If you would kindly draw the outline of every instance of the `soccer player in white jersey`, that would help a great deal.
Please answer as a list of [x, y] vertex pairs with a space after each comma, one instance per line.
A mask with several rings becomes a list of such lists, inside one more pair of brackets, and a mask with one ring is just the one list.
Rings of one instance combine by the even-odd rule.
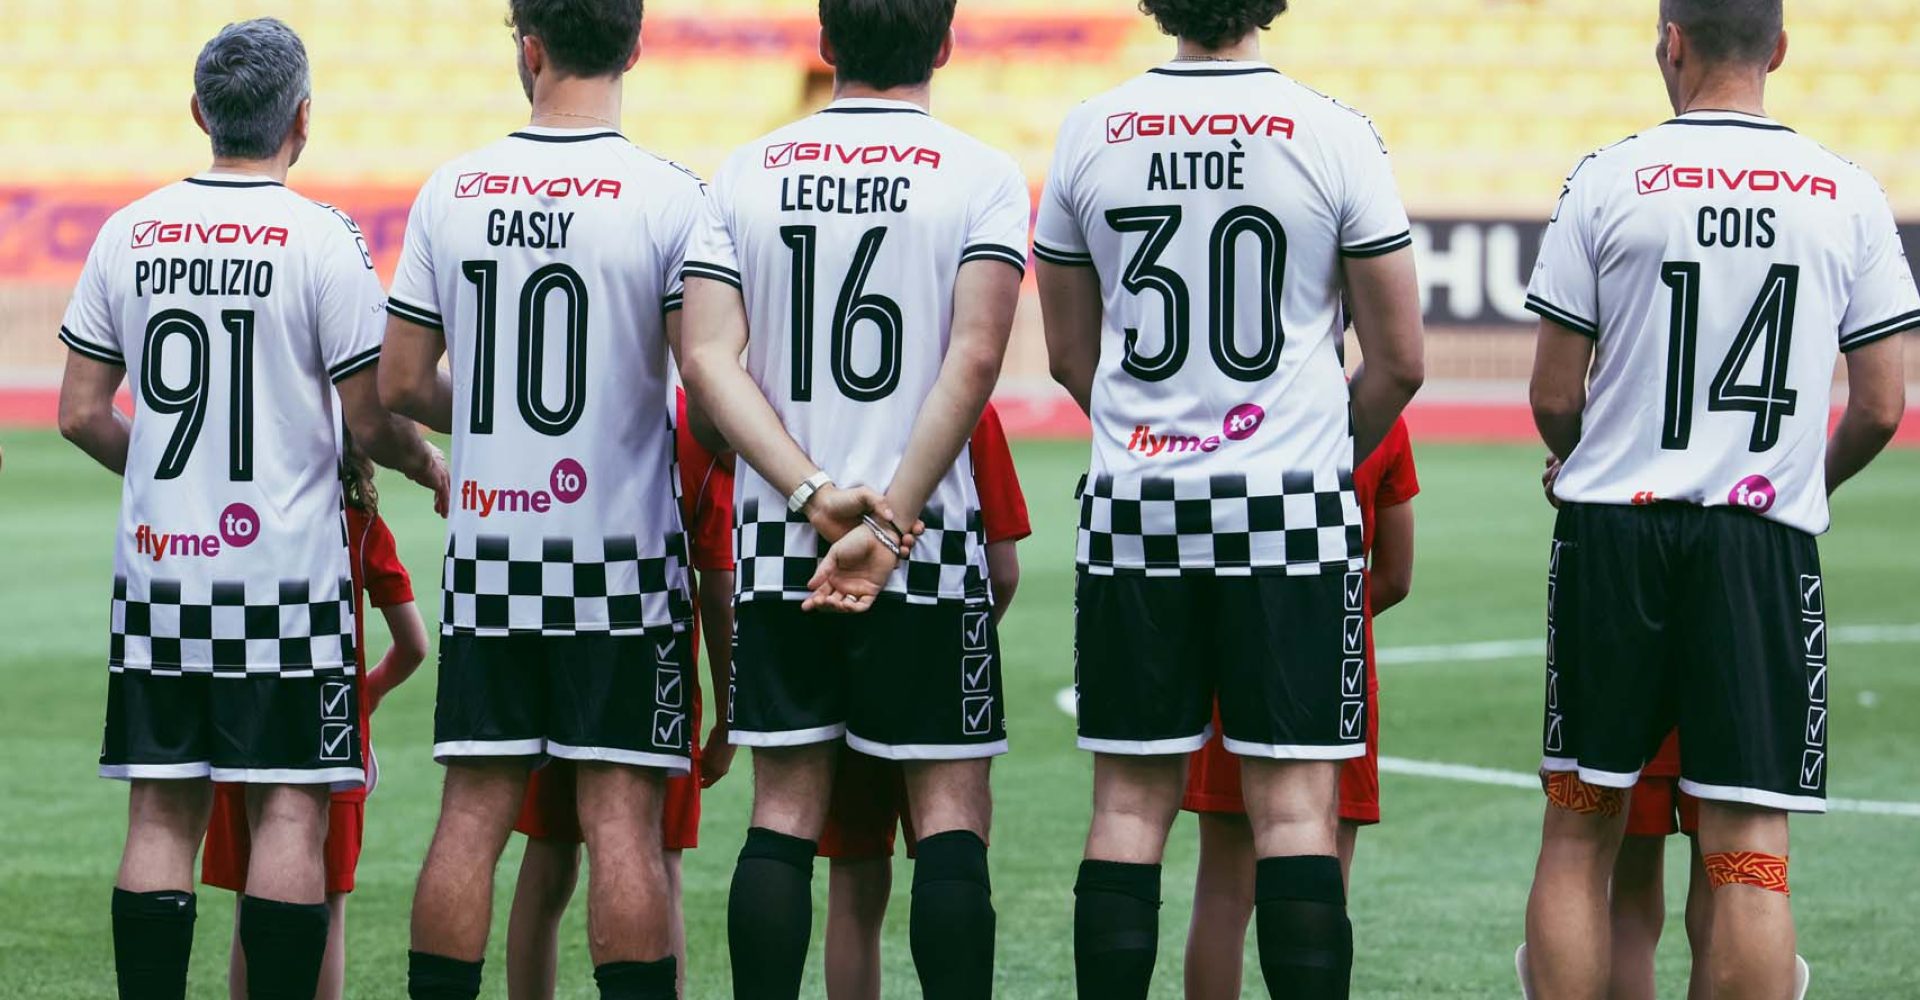
[[[212, 169], [138, 199], [108, 219], [95, 240], [59, 335], [70, 350], [59, 406], [62, 433], [124, 481], [113, 587], [107, 716], [99, 773], [131, 782], [128, 834], [111, 905], [116, 967], [122, 997], [177, 998], [184, 996], [195, 911], [194, 860], [213, 803], [210, 779], [248, 784], [253, 850], [241, 911], [240, 937], [259, 995], [312, 996], [328, 930], [323, 861], [330, 788], [362, 783], [352, 597], [339, 475], [341, 419], [372, 457], [445, 495], [445, 464], [413, 426], [382, 409], [376, 387], [383, 293], [358, 228], [342, 213], [289, 192], [283, 182], [306, 145], [310, 110], [308, 63], [301, 40], [277, 19], [230, 24], [202, 49], [194, 72], [193, 117], [212, 139]], [[132, 419], [114, 409], [122, 380], [132, 381]]]
[[434, 755], [447, 766], [440, 820], [415, 893], [409, 979], [413, 998], [476, 997], [490, 921], [494, 868], [515, 820], [531, 768], [547, 756], [575, 761], [581, 826], [590, 861], [589, 940], [601, 997], [672, 997], [676, 978], [660, 822], [666, 776], [689, 769], [690, 603], [674, 466], [670, 346], [678, 337], [681, 263], [703, 199], [696, 177], [636, 147], [619, 133], [623, 76], [638, 60], [640, 0], [515, 0], [510, 6], [522, 79], [532, 105], [531, 125], [446, 164], [426, 183], [415, 204], [391, 297], [385, 396], [395, 408], [453, 435], [454, 508], [449, 518]]
[[754, 817], [733, 880], [728, 917], [736, 997], [797, 997], [811, 924], [810, 870], [826, 817], [837, 745], [904, 763], [912, 822], [919, 835], [911, 920], [912, 951], [927, 998], [980, 998], [992, 992], [994, 920], [988, 877], [989, 759], [1007, 749], [998, 656], [984, 567], [981, 516], [966, 446], [1000, 370], [1024, 267], [1032, 200], [1013, 160], [929, 116], [931, 76], [951, 55], [954, 0], [822, 0], [822, 57], [836, 69], [835, 100], [824, 110], [742, 147], [718, 174], [687, 268], [688, 345], [683, 371], [691, 397], [746, 460], [737, 477], [737, 602], [731, 741], [754, 748]]
[[[1900, 333], [1920, 326], [1920, 299], [1884, 193], [1869, 174], [1765, 115], [1765, 78], [1787, 55], [1781, 0], [1663, 0], [1657, 57], [1678, 117], [1585, 158], [1571, 175], [1541, 251], [1527, 302], [1542, 318], [1532, 393], [1536, 420], [1551, 451], [1565, 461], [1552, 488], [1561, 506], [1550, 559], [1548, 656], [1542, 768], [1550, 799], [1527, 920], [1529, 968], [1537, 997], [1601, 997], [1608, 967], [1607, 879], [1622, 832], [1621, 800], [1672, 725], [1680, 728], [1681, 789], [1700, 800], [1698, 844], [1714, 893], [1710, 961], [1715, 997], [1790, 997], [1796, 973], [1787, 876], [1788, 814], [1824, 811], [1828, 765], [1826, 600], [1814, 537], [1829, 527], [1828, 495], [1864, 468], [1889, 440], [1904, 410]], [[1829, 385], [1844, 353], [1850, 390], [1844, 415], [1829, 437]]]
[[[1368, 705], [1364, 673], [1361, 520], [1351, 483], [1356, 461], [1380, 443], [1422, 380], [1421, 329], [1409, 230], [1383, 144], [1367, 119], [1260, 62], [1259, 33], [1287, 8], [1284, 0], [1147, 0], [1141, 5], [1178, 44], [1177, 58], [1081, 105], [1064, 123], [1035, 229], [1035, 253], [1053, 372], [1093, 420], [1092, 464], [1081, 495], [1075, 623], [1080, 745], [1095, 756], [1094, 816], [1076, 889], [1075, 952], [1081, 997], [1144, 998], [1153, 972], [1163, 844], [1180, 804], [1187, 754], [1205, 744], [1217, 695], [1227, 749], [1242, 757], [1245, 797], [1255, 836], [1257, 931], [1262, 969], [1276, 996], [1345, 997], [1353, 949], [1335, 840], [1338, 761], [1364, 755]], [[1348, 388], [1337, 352], [1345, 289], [1365, 361]]]

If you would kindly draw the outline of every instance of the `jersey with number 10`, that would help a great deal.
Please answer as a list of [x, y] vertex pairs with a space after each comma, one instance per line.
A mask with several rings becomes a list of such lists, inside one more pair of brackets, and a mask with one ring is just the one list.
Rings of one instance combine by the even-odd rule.
[[1661, 500], [1743, 508], [1809, 533], [1825, 532], [1829, 522], [1824, 466], [1835, 355], [1920, 326], [1920, 300], [1886, 197], [1871, 175], [1770, 119], [1718, 111], [1689, 113], [1589, 156], [1572, 173], [1543, 245], [1529, 291], [1528, 308], [1597, 342], [1580, 439], [1553, 488], [1562, 501], [1639, 505]]
[[1361, 522], [1352, 489], [1353, 449], [1338, 341], [1343, 331], [1342, 258], [1377, 256], [1407, 248], [1412, 240], [1383, 144], [1367, 119], [1262, 64], [1176, 62], [1157, 68], [1083, 104], [1064, 123], [1036, 227], [1035, 256], [1053, 265], [1094, 267], [1103, 290], [1104, 328], [1092, 395], [1093, 446], [1090, 474], [1082, 499], [1078, 562], [1089, 573], [1162, 575], [1344, 572], [1361, 566]]
[[265, 178], [205, 173], [158, 190], [111, 216], [95, 240], [59, 336], [77, 354], [125, 368], [135, 402], [115, 560], [111, 664], [115, 670], [289, 676], [354, 671], [354, 618], [339, 475], [339, 417], [333, 385], [379, 360], [383, 295], [362, 235], [348, 217]]
[[478, 635], [636, 633], [687, 620], [685, 539], [678, 514], [666, 314], [680, 306], [679, 269], [702, 197], [699, 179], [609, 131], [528, 128], [444, 165], [424, 186], [413, 208], [388, 310], [402, 319], [444, 331], [453, 383], [452, 505], [444, 579], [443, 631]]
[[[886, 490], [903, 455], [916, 418], [941, 368], [948, 347], [958, 272], [968, 262], [992, 261], [1023, 270], [1032, 205], [1026, 182], [1015, 162], [906, 102], [846, 99], [741, 148], [715, 178], [706, 220], [689, 253], [685, 275], [736, 284], [744, 295], [751, 333], [744, 364], [797, 443], [839, 483]], [[937, 485], [922, 516], [929, 529], [888, 583], [887, 593], [919, 603], [982, 596], [985, 591], [979, 505], [966, 453]], [[802, 599], [819, 557], [817, 536], [804, 519], [788, 516], [785, 495], [744, 464], [737, 473], [736, 587], [741, 598]]]

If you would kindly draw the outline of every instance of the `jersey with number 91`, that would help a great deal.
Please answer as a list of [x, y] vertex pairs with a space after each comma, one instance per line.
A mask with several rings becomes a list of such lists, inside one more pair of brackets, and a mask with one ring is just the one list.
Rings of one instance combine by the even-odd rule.
[[1807, 532], [1821, 534], [1830, 524], [1824, 473], [1830, 390], [1837, 355], [1920, 326], [1920, 298], [1884, 193], [1870, 174], [1768, 118], [1716, 111], [1689, 113], [1587, 157], [1571, 175], [1544, 242], [1529, 291], [1529, 309], [1597, 342], [1580, 439], [1553, 488], [1564, 501], [1611, 504], [1675, 501], [1711, 506], [1737, 506]]
[[607, 130], [528, 128], [444, 165], [422, 189], [413, 208], [388, 308], [398, 318], [445, 333], [453, 390], [452, 497], [444, 578], [443, 632], [481, 635], [635, 633], [683, 621], [691, 614], [685, 587], [686, 548], [677, 505], [666, 314], [680, 306], [679, 268], [702, 197], [699, 179]]
[[156, 191], [110, 217], [98, 235], [63, 323], [60, 338], [79, 355], [125, 368], [135, 400], [115, 561], [111, 664], [115, 669], [232, 673], [300, 673], [353, 670], [353, 616], [339, 473], [339, 418], [332, 385], [378, 361], [383, 293], [361, 234], [348, 217], [265, 178], [206, 173]]
[[1092, 393], [1093, 448], [1090, 479], [1082, 501], [1078, 563], [1091, 573], [1309, 573], [1360, 566], [1360, 522], [1352, 491], [1353, 445], [1338, 341], [1343, 332], [1342, 259], [1383, 255], [1410, 246], [1409, 226], [1380, 137], [1363, 116], [1261, 64], [1175, 62], [1154, 69], [1076, 108], [1063, 125], [1036, 226], [1035, 257], [1054, 265], [1095, 267], [1104, 298], [1102, 343]]

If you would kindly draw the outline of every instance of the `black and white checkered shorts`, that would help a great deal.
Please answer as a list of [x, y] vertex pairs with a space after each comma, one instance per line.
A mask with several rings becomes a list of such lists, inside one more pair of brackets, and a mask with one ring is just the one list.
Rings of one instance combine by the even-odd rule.
[[676, 531], [665, 537], [659, 555], [643, 556], [638, 538], [630, 535], [593, 539], [549, 538], [541, 541], [538, 553], [517, 553], [506, 536], [451, 536], [445, 560], [443, 584], [443, 631], [452, 634], [504, 635], [513, 634], [569, 635], [581, 633], [632, 632], [669, 625], [692, 617], [687, 587], [687, 551], [684, 533]]
[[1085, 572], [1097, 575], [1174, 576], [1194, 572], [1223, 576], [1248, 575], [1282, 566], [1290, 574], [1316, 574], [1324, 571], [1362, 568], [1362, 523], [1349, 470], [1332, 474], [1293, 472], [1255, 483], [1244, 473], [1219, 474], [1203, 480], [1144, 477], [1120, 479], [1104, 472], [1081, 484], [1077, 563]]
[[306, 677], [350, 667], [355, 662], [353, 589], [349, 577], [326, 583], [305, 580], [261, 581], [213, 581], [205, 599], [187, 600], [179, 580], [154, 579], [129, 581], [125, 575], [114, 580], [109, 663], [113, 670], [139, 670], [161, 675], [198, 672]]
[[[802, 599], [810, 592], [807, 585], [827, 548], [805, 517], [788, 512], [783, 505], [766, 504], [757, 498], [746, 498], [737, 508], [734, 542], [736, 565], [736, 597], [740, 602], [761, 599]], [[894, 573], [885, 590], [915, 604], [986, 599], [983, 516], [979, 510], [953, 511], [930, 505], [920, 515], [927, 528], [910, 553], [907, 565]]]

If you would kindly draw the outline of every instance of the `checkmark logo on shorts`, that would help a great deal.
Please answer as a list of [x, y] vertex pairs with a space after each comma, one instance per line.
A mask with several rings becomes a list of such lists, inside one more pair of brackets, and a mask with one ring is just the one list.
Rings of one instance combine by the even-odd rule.
[[963, 734], [970, 736], [988, 735], [992, 730], [992, 716], [993, 698], [989, 696], [976, 696], [963, 699]]
[[326, 721], [351, 721], [353, 687], [348, 681], [328, 681], [323, 683], [321, 691], [321, 718]]
[[1820, 664], [1810, 670], [1808, 681], [1808, 693], [1809, 701], [1815, 704], [1825, 704], [1827, 700], [1827, 668], [1825, 664]]
[[985, 611], [971, 611], [963, 613], [962, 622], [962, 646], [964, 650], [976, 652], [985, 651], [988, 647], [988, 627], [990, 623], [990, 613]]
[[676, 645], [673, 640], [669, 640], [664, 644], [655, 644], [656, 660], [656, 665], [676, 669], [680, 666], [678, 659], [675, 657]]
[[653, 743], [658, 747], [677, 750], [684, 745], [685, 713], [664, 709], [657, 709], [653, 717], [652, 732]]
[[1365, 677], [1365, 660], [1358, 658], [1348, 658], [1343, 661], [1342, 670], [1342, 697], [1347, 698], [1359, 698], [1364, 691]]
[[977, 654], [963, 657], [962, 686], [963, 692], [971, 694], [988, 693], [991, 688], [991, 667], [993, 660], [991, 655]]
[[1818, 615], [1824, 613], [1824, 595], [1822, 578], [1817, 575], [1801, 575], [1799, 584], [1802, 612], [1807, 615]]
[[1563, 748], [1563, 731], [1562, 716], [1554, 713], [1548, 716], [1544, 747], [1548, 752], [1561, 752]]
[[473, 172], [460, 175], [456, 180], [455, 193], [456, 198], [471, 198], [476, 197], [481, 193], [483, 184], [487, 175], [483, 172]]
[[1814, 746], [1824, 745], [1826, 732], [1827, 711], [1824, 707], [1813, 706], [1808, 709], [1805, 742]]
[[656, 675], [656, 705], [668, 708], [681, 708], [684, 689], [681, 672], [676, 670], [659, 670]]
[[1824, 660], [1826, 656], [1826, 623], [1819, 619], [1803, 619], [1803, 640], [1807, 658], [1811, 660]]
[[1346, 617], [1343, 630], [1344, 640], [1344, 652], [1350, 656], [1358, 656], [1363, 654], [1364, 619], [1361, 615], [1353, 614]]
[[1362, 738], [1362, 722], [1364, 715], [1364, 702], [1344, 702], [1341, 707], [1341, 725], [1340, 738], [1344, 740], [1356, 740]]
[[1348, 572], [1344, 580], [1345, 609], [1350, 612], [1360, 612], [1363, 607], [1364, 585], [1364, 574], [1360, 572]]
[[342, 723], [326, 723], [322, 726], [320, 759], [328, 761], [350, 761], [352, 757], [354, 727], [350, 724]]
[[1800, 770], [1800, 784], [1803, 789], [1817, 791], [1823, 787], [1824, 751], [1808, 748], [1803, 754], [1803, 759]]

